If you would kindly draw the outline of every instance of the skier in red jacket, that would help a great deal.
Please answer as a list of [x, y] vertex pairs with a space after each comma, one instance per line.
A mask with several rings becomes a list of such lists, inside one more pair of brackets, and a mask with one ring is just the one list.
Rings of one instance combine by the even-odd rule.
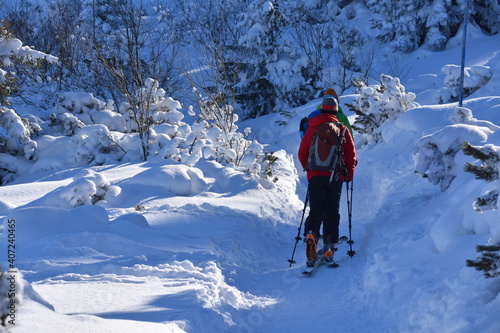
[[343, 166], [338, 175], [332, 175], [332, 171], [327, 171], [307, 170], [310, 147], [318, 126], [325, 122], [339, 122], [336, 116], [338, 108], [338, 104], [334, 98], [324, 98], [321, 107], [321, 114], [314, 117], [309, 120], [309, 126], [301, 142], [298, 153], [299, 159], [303, 167], [307, 172], [308, 186], [308, 191], [310, 206], [310, 211], [305, 223], [305, 234], [307, 246], [306, 254], [308, 267], [314, 264], [317, 259], [316, 246], [320, 233], [321, 224], [323, 223], [323, 250], [318, 253], [323, 255], [323, 259], [327, 261], [333, 261], [334, 244], [338, 243], [340, 217], [339, 210], [342, 187], [342, 183], [352, 181], [356, 164], [356, 152], [352, 136], [349, 130], [344, 131], [344, 140], [342, 141], [343, 153]]

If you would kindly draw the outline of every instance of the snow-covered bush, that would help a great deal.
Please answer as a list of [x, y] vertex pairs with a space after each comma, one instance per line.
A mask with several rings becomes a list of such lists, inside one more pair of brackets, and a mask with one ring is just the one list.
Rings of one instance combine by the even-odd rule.
[[158, 81], [151, 79], [147, 79], [144, 86], [138, 89], [135, 94], [135, 99], [140, 107], [135, 106], [128, 103], [123, 103], [120, 107], [120, 112], [124, 115], [126, 123], [126, 128], [127, 132], [146, 132], [152, 127], [164, 123], [175, 125], [179, 125], [184, 116], [179, 110], [182, 106], [179, 102], [171, 98], [165, 96], [165, 90], [159, 87]]
[[15, 156], [23, 156], [27, 159], [36, 159], [36, 155], [37, 147], [36, 142], [31, 139], [32, 135], [41, 130], [41, 128], [36, 124], [29, 121], [28, 119], [19, 117], [15, 111], [11, 109], [3, 107], [0, 107], [0, 153], [3, 153]]
[[[133, 162], [141, 160], [145, 156], [149, 159], [159, 156], [194, 167], [200, 159], [213, 160], [224, 165], [235, 167], [264, 182], [266, 178], [272, 182], [272, 171], [273, 159], [272, 154], [266, 153], [261, 145], [247, 140], [249, 129], [242, 134], [235, 123], [239, 118], [234, 113], [222, 118], [211, 118], [209, 113], [204, 115], [207, 119], [203, 118], [191, 125], [183, 122], [184, 114], [180, 112], [181, 104], [173, 99], [165, 96], [165, 91], [159, 87], [157, 81], [151, 79], [135, 94], [142, 100], [144, 113], [134, 113], [128, 103], [123, 103], [120, 107], [120, 113], [115, 112], [111, 102], [103, 102], [89, 93], [77, 92], [65, 92], [58, 94], [54, 109], [43, 126], [45, 133], [38, 141], [47, 149], [53, 150], [42, 156], [50, 157], [54, 154], [66, 154], [59, 162], [40, 161], [34, 170], [44, 170], [52, 168], [93, 166], [119, 162]], [[42, 130], [39, 126], [19, 117], [10, 109], [2, 108], [0, 122], [0, 154], [5, 153], [10, 155], [0, 156], [0, 175], [6, 181], [11, 181], [21, 169], [25, 171], [30, 169], [12, 157], [20, 154], [28, 160], [37, 160], [37, 143], [29, 138], [36, 131]], [[47, 142], [57, 142], [65, 149], [55, 151]], [[139, 132], [139, 126], [145, 126], [142, 138]], [[146, 118], [137, 119], [138, 115]], [[70, 136], [65, 141], [63, 136]], [[230, 111], [229, 105], [225, 110]]]
[[112, 200], [121, 193], [121, 189], [118, 187], [110, 184], [106, 177], [91, 170], [85, 169], [73, 177], [73, 182], [63, 188], [59, 192], [59, 197], [64, 200], [64, 206], [67, 208], [72, 208], [84, 205], [105, 205], [107, 201]]
[[[441, 70], [445, 75], [444, 83], [448, 86], [437, 91], [435, 97], [436, 103], [446, 103], [458, 101], [460, 93], [460, 87], [461, 67], [456, 65], [444, 65]], [[464, 68], [463, 95], [464, 98], [470, 95], [482, 87], [488, 82], [492, 75], [490, 68], [485, 66], [475, 66], [468, 68]]]
[[68, 161], [74, 165], [80, 165], [84, 166], [89, 165], [101, 165], [117, 161], [120, 157], [114, 154], [119, 153], [123, 155], [116, 143], [112, 138], [111, 134], [107, 127], [103, 125], [90, 125], [79, 129], [76, 134], [71, 137], [69, 148]]
[[178, 125], [185, 115], [178, 111], [181, 107], [180, 102], [176, 101], [170, 97], [165, 97], [165, 90], [161, 89], [157, 80], [151, 79], [146, 79], [143, 86], [138, 88], [133, 95], [127, 93], [126, 97], [127, 101], [122, 103], [119, 108], [120, 112], [125, 118], [127, 132], [137, 132], [140, 138], [143, 160], [147, 160], [149, 152], [149, 146], [152, 133], [152, 127], [159, 124], [166, 123], [174, 125]]
[[500, 127], [488, 121], [482, 121], [474, 118], [471, 110], [463, 107], [459, 107], [448, 113], [448, 119], [454, 124], [443, 128], [433, 134], [425, 136], [416, 142], [413, 152], [416, 163], [415, 168], [416, 172], [429, 180], [432, 184], [439, 185], [441, 190], [445, 191], [449, 186], [453, 180], [462, 171], [463, 160], [462, 146], [467, 142], [482, 143], [486, 142], [488, 136], [497, 131]]
[[94, 123], [88, 118], [90, 117], [89, 113], [94, 110], [103, 110], [107, 104], [94, 97], [92, 93], [74, 92], [60, 92], [56, 97], [55, 109], [58, 113], [62, 113], [69, 112], [76, 115], [77, 114], [84, 115], [86, 121], [82, 121], [86, 124], [90, 124]]
[[493, 131], [497, 131], [500, 127], [500, 126], [496, 125], [489, 121], [483, 120], [479, 120], [474, 117], [472, 112], [470, 109], [463, 107], [457, 107], [451, 111], [448, 115], [448, 119], [451, 123], [456, 124], [465, 124], [488, 128]]
[[482, 254], [475, 260], [467, 260], [467, 266], [473, 267], [477, 270], [483, 271], [485, 277], [488, 278], [500, 277], [500, 245], [480, 245], [476, 247], [478, 253], [479, 252]]
[[14, 86], [17, 79], [17, 73], [14, 71], [9, 71], [6, 69], [17, 63], [25, 65], [38, 65], [41, 61], [45, 60], [49, 62], [56, 62], [57, 58], [23, 45], [22, 41], [14, 37], [6, 28], [3, 21], [0, 21], [0, 105], [9, 105], [9, 101], [7, 99], [16, 88]]
[[368, 1], [367, 6], [371, 11], [380, 15], [371, 20], [372, 28], [378, 32], [377, 39], [390, 44], [393, 50], [405, 52], [411, 52], [420, 46], [423, 34], [425, 33], [422, 20], [414, 17], [415, 13], [419, 12], [423, 5], [423, 1], [405, 0], [395, 2], [393, 1]]
[[410, 92], [406, 93], [405, 88], [400, 82], [400, 80], [387, 75], [381, 75], [380, 80], [380, 84], [367, 86], [361, 81], [357, 81], [356, 85], [358, 94], [355, 98], [352, 104], [348, 104], [349, 108], [358, 115], [352, 127], [363, 135], [364, 144], [371, 141], [378, 142], [382, 140], [380, 128], [385, 122], [397, 119], [399, 115], [405, 112], [414, 106], [413, 101], [417, 95]]
[[433, 134], [425, 136], [417, 141], [413, 151], [415, 161], [416, 159], [415, 171], [434, 185], [439, 185], [442, 191], [446, 190], [459, 173], [463, 171], [463, 164], [456, 162], [462, 155], [462, 147], [465, 142], [485, 142], [494, 131], [486, 127], [482, 127], [464, 124], [455, 124], [443, 128]]
[[29, 161], [36, 161], [38, 154], [38, 150], [37, 143], [30, 138], [42, 129], [39, 126], [25, 118], [21, 118], [14, 110], [0, 106], [0, 184], [4, 184], [13, 180], [19, 173], [25, 169], [22, 165]]
[[49, 117], [49, 126], [53, 129], [55, 133], [59, 133], [63, 135], [71, 136], [80, 128], [84, 127], [86, 125], [75, 116], [70, 113], [66, 112], [61, 114], [57, 115], [53, 112]]
[[[223, 129], [216, 126], [211, 126], [206, 120], [201, 120], [188, 128], [188, 133], [185, 137], [176, 131], [177, 136], [169, 140], [164, 140], [166, 137], [159, 137], [165, 142], [162, 145], [161, 156], [166, 159], [171, 159], [193, 167], [200, 159], [213, 160], [224, 165], [232, 166], [245, 172], [263, 183], [267, 183], [267, 180], [275, 181], [272, 171], [272, 165], [275, 160], [272, 153], [264, 152], [264, 147], [256, 141], [250, 141], [246, 139], [250, 133], [250, 129], [246, 128], [244, 133], [238, 132], [238, 126], [234, 124]], [[234, 119], [237, 119], [236, 114]]]
[[57, 94], [54, 109], [54, 113], [49, 116], [50, 126], [61, 134], [70, 136], [74, 134], [76, 130], [86, 125], [101, 124], [105, 125], [109, 130], [125, 132], [125, 120], [122, 115], [114, 111], [113, 101], [103, 102], [90, 93], [78, 92], [62, 92]]

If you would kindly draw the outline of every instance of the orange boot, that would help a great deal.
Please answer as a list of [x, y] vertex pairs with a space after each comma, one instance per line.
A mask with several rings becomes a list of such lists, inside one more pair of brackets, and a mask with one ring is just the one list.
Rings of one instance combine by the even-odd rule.
[[306, 242], [306, 253], [307, 261], [306, 266], [310, 267], [314, 265], [317, 259], [316, 248], [316, 238], [312, 232], [311, 232], [307, 234], [305, 242]]
[[333, 262], [334, 254], [334, 252], [335, 250], [333, 245], [325, 244], [323, 254], [323, 260], [326, 262]]

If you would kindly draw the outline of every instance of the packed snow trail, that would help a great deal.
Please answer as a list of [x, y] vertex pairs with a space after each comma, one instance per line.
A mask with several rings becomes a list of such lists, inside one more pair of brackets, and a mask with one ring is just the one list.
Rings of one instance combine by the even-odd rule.
[[391, 323], [387, 323], [382, 315], [373, 309], [366, 301], [363, 291], [363, 255], [351, 258], [341, 254], [348, 249], [344, 246], [340, 246], [337, 256], [340, 266], [336, 268], [321, 267], [312, 277], [302, 276], [300, 266], [269, 273], [262, 275], [262, 281], [278, 281], [270, 286], [262, 285], [265, 294], [273, 295], [279, 299], [279, 303], [271, 308], [253, 312], [243, 320], [242, 332], [300, 332], [309, 330], [363, 332], [372, 331], [376, 327], [385, 327], [390, 331]]

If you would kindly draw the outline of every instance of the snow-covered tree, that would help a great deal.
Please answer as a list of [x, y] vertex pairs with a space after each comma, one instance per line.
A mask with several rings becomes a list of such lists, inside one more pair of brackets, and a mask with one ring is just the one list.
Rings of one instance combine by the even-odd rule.
[[[497, 1], [467, 0], [460, 1], [448, 0], [425, 1], [421, 0], [417, 1], [408, 0], [403, 1], [369, 0], [365, 4], [373, 13], [380, 14], [380, 18], [375, 18], [372, 23], [372, 28], [378, 31], [378, 39], [390, 45], [393, 49], [405, 52], [411, 52], [421, 45], [426, 44], [432, 49], [441, 50], [445, 47], [447, 42], [459, 32], [466, 19], [488, 33], [495, 34], [500, 31], [500, 6]], [[466, 2], [469, 1], [469, 17], [464, 17]]]
[[243, 32], [238, 44], [246, 51], [245, 61], [241, 70], [237, 90], [238, 100], [242, 107], [243, 118], [256, 117], [273, 112], [277, 105], [276, 96], [280, 93], [277, 87], [280, 83], [274, 82], [281, 60], [287, 63], [281, 63], [282, 68], [288, 71], [287, 66], [293, 63], [282, 58], [282, 53], [288, 54], [293, 58], [294, 49], [287, 49], [286, 44], [281, 43], [281, 38], [285, 21], [276, 1], [260, 0], [255, 0], [250, 3], [247, 11], [242, 16], [242, 20], [238, 26]]
[[454, 124], [447, 126], [432, 134], [423, 137], [417, 141], [413, 152], [416, 162], [415, 171], [423, 177], [429, 180], [432, 184], [439, 185], [441, 190], [445, 191], [460, 172], [463, 172], [461, 165], [456, 162], [457, 157], [462, 153], [462, 148], [465, 142], [470, 142], [481, 143], [486, 141], [489, 135], [495, 132], [499, 127], [487, 121], [480, 121], [472, 117], [472, 113], [469, 109], [463, 108], [457, 108], [454, 112], [450, 113], [449, 118]]
[[[442, 67], [441, 71], [445, 74], [444, 83], [448, 86], [438, 90], [436, 93], [435, 99], [437, 103], [446, 103], [458, 101], [460, 94], [461, 84], [460, 86], [461, 67], [456, 65], [449, 64]], [[464, 98], [470, 95], [482, 87], [485, 86], [490, 79], [492, 75], [490, 68], [485, 66], [472, 66], [464, 69], [463, 94]]]
[[28, 45], [36, 45], [41, 40], [46, 41], [44, 34], [47, 30], [42, 28], [45, 20], [44, 5], [32, 0], [19, 0], [15, 1], [3, 1], [0, 9], [0, 13], [6, 21], [10, 32], [17, 38], [21, 40]]
[[74, 79], [74, 76], [85, 76], [85, 72], [82, 60], [83, 59], [81, 31], [79, 29], [81, 25], [81, 20], [79, 16], [82, 9], [82, 1], [66, 0], [54, 0], [47, 3], [47, 13], [48, 17], [44, 20], [45, 22], [44, 30], [45, 51], [58, 56], [59, 60], [59, 65], [55, 76], [63, 83], [65, 79], [69, 80]]
[[[13, 176], [20, 171], [16, 163], [11, 163], [19, 158], [27, 160], [36, 160], [37, 156], [37, 146], [31, 137], [41, 129], [37, 124], [25, 118], [20, 117], [14, 110], [6, 107], [0, 106], [0, 185], [12, 180]], [[16, 89], [15, 85], [17, 77], [17, 72], [9, 70], [15, 63], [23, 65], [37, 65], [46, 60], [50, 62], [54, 62], [58, 60], [52, 56], [23, 45], [19, 39], [14, 38], [6, 28], [3, 21], [0, 21], [0, 105], [9, 105], [9, 97]]]
[[142, 143], [142, 151], [143, 159], [146, 160], [148, 156], [148, 147], [151, 134], [151, 128], [155, 125], [165, 123], [176, 124], [185, 116], [177, 110], [181, 108], [180, 102], [174, 100], [170, 97], [165, 97], [165, 91], [158, 86], [158, 81], [151, 79], [146, 79], [143, 86], [138, 88], [134, 94], [127, 93], [127, 102], [124, 102], [120, 108], [120, 112], [128, 116], [127, 127], [130, 131], [136, 131], [138, 134]]
[[477, 0], [473, 2], [472, 17], [477, 24], [489, 34], [496, 34], [500, 32], [500, 4], [498, 1], [490, 0]]
[[405, 112], [414, 106], [413, 101], [417, 95], [411, 92], [405, 92], [405, 88], [400, 82], [398, 78], [394, 78], [387, 75], [381, 75], [380, 80], [380, 84], [367, 86], [361, 81], [356, 82], [358, 95], [355, 98], [352, 104], [348, 104], [348, 107], [358, 115], [352, 127], [364, 136], [364, 144], [371, 141], [378, 142], [382, 139], [380, 129], [381, 125], [388, 121], [397, 119], [399, 115]]
[[[93, 88], [94, 94], [113, 99], [117, 105], [126, 100], [135, 115], [140, 135], [145, 136], [143, 129], [149, 127], [144, 123], [148, 117], [144, 108], [147, 98], [139, 93], [146, 86], [146, 82], [150, 77], [169, 89], [174, 89], [177, 79], [172, 78], [172, 63], [170, 42], [172, 38], [165, 23], [166, 18], [160, 7], [157, 12], [150, 13], [142, 2], [138, 3], [126, 0], [102, 1], [85, 1], [81, 15], [83, 35], [86, 42], [84, 46], [87, 53], [85, 60], [97, 86]], [[104, 86], [104, 91], [98, 91]], [[167, 86], [166, 81], [172, 84]]]
[[43, 61], [56, 62], [57, 58], [23, 45], [21, 41], [13, 36], [6, 27], [6, 22], [0, 19], [0, 105], [9, 105], [8, 98], [16, 89], [15, 84], [17, 77], [16, 71], [8, 71], [15, 63], [29, 66], [32, 65], [38, 65]]
[[[324, 18], [330, 16], [329, 7], [324, 6], [311, 1], [291, 1], [287, 6], [286, 13], [292, 23], [287, 27], [294, 42], [307, 59], [304, 70], [306, 76], [310, 85], [323, 90], [331, 85], [327, 78], [323, 76], [327, 70], [323, 71], [332, 62], [334, 44], [332, 31], [334, 31], [334, 20]], [[316, 5], [322, 7], [317, 9]]]
[[[225, 104], [231, 105], [234, 111], [244, 118], [277, 111], [302, 104], [327, 87], [335, 87], [338, 92], [349, 86], [352, 79], [361, 77], [365, 82], [370, 61], [367, 52], [358, 52], [365, 32], [349, 24], [364, 3], [375, 16], [374, 25], [379, 30], [379, 39], [400, 50], [410, 50], [425, 44], [440, 51], [459, 30], [463, 21], [464, 1], [440, 0], [431, 2], [371, 0], [362, 2], [323, 0], [305, 1], [291, 0], [285, 2], [258, 0], [201, 0], [138, 2], [127, 0], [52, 0], [42, 4], [34, 0], [20, 0], [4, 4], [0, 9], [0, 15], [11, 21], [13, 30], [17, 36], [46, 53], [54, 54], [60, 58], [59, 65], [43, 68], [56, 80], [40, 82], [48, 96], [54, 95], [48, 89], [59, 85], [68, 90], [82, 90], [107, 99], [113, 99], [117, 106], [124, 100], [124, 88], [133, 91], [144, 84], [144, 78], [153, 78], [172, 96], [184, 103], [188, 96], [202, 94], [204, 99], [218, 98], [222, 95], [226, 96]], [[478, 26], [486, 33], [499, 33], [499, 5], [494, 1], [471, 0], [469, 22]], [[187, 73], [207, 73], [207, 67], [215, 74], [196, 85], [197, 93], [191, 95], [192, 84], [184, 85]], [[189, 58], [178, 52], [189, 44]], [[35, 84], [36, 74], [30, 73], [30, 84]], [[201, 55], [199, 61], [185, 61], [194, 58], [193, 54]], [[253, 108], [254, 101], [259, 101], [258, 106]], [[389, 74], [402, 78], [400, 73]], [[46, 107], [52, 102], [46, 99]]]
[[460, 21], [458, 17], [459, 13], [455, 10], [453, 10], [453, 3], [448, 0], [438, 0], [430, 2], [425, 24], [427, 31], [425, 38], [425, 43], [433, 49], [439, 51], [444, 49], [448, 40], [456, 34]]
[[[493, 189], [488, 191], [475, 200], [473, 207], [477, 212], [481, 213], [487, 210], [499, 210], [498, 202], [499, 190], [497, 182], [500, 177], [500, 147], [492, 145], [474, 146], [467, 142], [463, 145], [463, 150], [466, 155], [471, 156], [481, 161], [481, 165], [476, 165], [469, 162], [465, 165], [465, 170], [474, 174], [477, 178], [495, 184]], [[472, 267], [484, 272], [485, 277], [489, 278], [500, 276], [500, 242], [496, 243], [500, 235], [496, 235], [489, 240], [493, 243], [486, 245], [481, 245], [477, 246], [477, 251], [481, 255], [475, 260], [467, 260], [467, 266]]]
[[[475, 175], [477, 179], [481, 179], [490, 182], [494, 182], [499, 179], [500, 155], [500, 147], [492, 145], [478, 146], [474, 146], [467, 142], [463, 146], [464, 154], [471, 156], [481, 161], [481, 165], [476, 165], [467, 161], [465, 168], [465, 170]], [[486, 210], [498, 209], [497, 201], [499, 193], [499, 189], [495, 188], [484, 194], [475, 201], [474, 205], [475, 211], [482, 212]]]
[[[238, 46], [239, 30], [234, 28], [240, 19], [240, 12], [246, 7], [244, 2], [235, 3], [231, 0], [214, 1], [198, 0], [188, 2], [180, 0], [176, 0], [175, 11], [182, 13], [175, 29], [184, 30], [186, 26], [191, 27], [184, 36], [186, 43], [190, 42], [199, 52], [189, 57], [182, 57], [180, 64], [185, 72], [184, 76], [187, 80], [187, 86], [191, 87], [184, 100], [188, 100], [191, 104], [190, 113], [196, 121], [203, 119], [221, 128], [227, 125], [231, 126], [234, 122], [232, 119], [235, 114], [241, 113], [236, 100], [236, 86], [239, 80], [239, 74], [243, 61], [241, 50]], [[193, 68], [200, 68], [200, 70], [193, 70]]]
[[[335, 23], [335, 28], [333, 34], [335, 44], [334, 49], [336, 64], [335, 76], [330, 78], [329, 86], [334, 84], [338, 87], [341, 94], [352, 86], [353, 80], [368, 76], [366, 71], [369, 71], [370, 59], [363, 59], [363, 50], [360, 48], [365, 44], [366, 40], [358, 29], [350, 25], [348, 21], [343, 21], [339, 19]], [[328, 72], [332, 72], [327, 69], [323, 71], [323, 77], [328, 77]], [[326, 82], [328, 87], [328, 81]]]
[[4, 107], [0, 107], [0, 153], [16, 156], [23, 156], [27, 159], [36, 159], [37, 144], [30, 138], [33, 134], [41, 130], [39, 126], [25, 118], [21, 118], [14, 110]]
[[419, 15], [419, 11], [424, 5], [425, 1], [421, 0], [416, 1], [414, 0], [395, 1], [379, 0], [369, 0], [365, 5], [374, 13], [381, 15], [372, 21], [372, 28], [378, 31], [378, 39], [385, 43], [388, 43], [396, 50], [404, 52], [411, 52], [421, 45], [423, 40], [423, 35], [425, 32], [423, 18]]
[[362, 54], [360, 47], [365, 40], [360, 31], [349, 22], [350, 17], [348, 13], [343, 13], [341, 6], [345, 6], [346, 2], [328, 1], [322, 0], [320, 1], [288, 1], [283, 11], [289, 22], [286, 32], [291, 34], [293, 42], [297, 45], [305, 59], [303, 67], [303, 76], [307, 79], [307, 88], [322, 92], [327, 88], [334, 87], [337, 91], [342, 92], [351, 86], [354, 78], [359, 78], [363, 66], [361, 60]]
[[500, 127], [488, 121], [482, 121], [474, 118], [471, 110], [463, 107], [458, 107], [448, 114], [448, 119], [454, 124], [445, 127], [432, 134], [424, 136], [416, 142], [413, 152], [416, 163], [415, 168], [416, 173], [429, 180], [432, 184], [439, 185], [441, 190], [445, 191], [460, 172], [463, 172], [461, 163], [457, 163], [457, 156], [460, 161], [463, 145], [467, 142], [481, 143], [486, 142], [489, 136], [500, 128]]

